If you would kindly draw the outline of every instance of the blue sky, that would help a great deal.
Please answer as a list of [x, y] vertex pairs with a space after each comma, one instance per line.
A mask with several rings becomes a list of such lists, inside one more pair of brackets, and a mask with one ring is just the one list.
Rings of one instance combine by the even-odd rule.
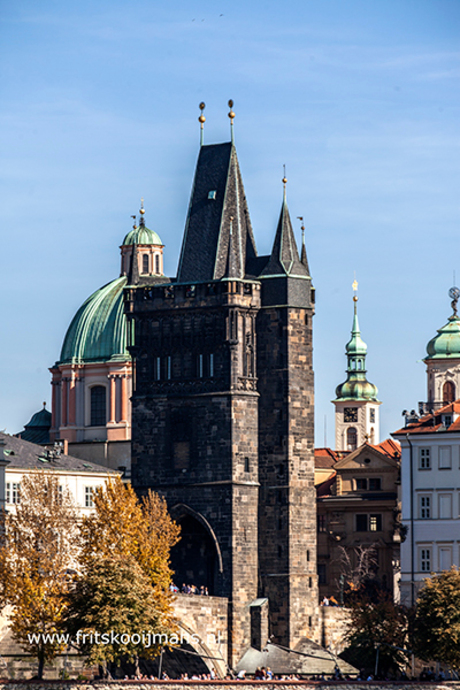
[[328, 444], [334, 446], [333, 398], [336, 385], [345, 379], [344, 347], [349, 337], [352, 319], [351, 285], [355, 270], [359, 284], [361, 333], [369, 348], [367, 377], [380, 388], [382, 439], [402, 424], [401, 411], [426, 398], [424, 357], [426, 343], [445, 322], [451, 311], [447, 293], [456, 270], [460, 284], [460, 173], [460, 3], [456, 0], [401, 0], [203, 1], [151, 1], [2, 0], [0, 15], [0, 141], [1, 156], [0, 220], [3, 242], [1, 279], [3, 371], [0, 386], [0, 428], [17, 433], [50, 395], [48, 368], [58, 359], [64, 334], [76, 309], [93, 290], [119, 275], [119, 245], [144, 197], [147, 225], [159, 233], [165, 245], [166, 273], [174, 276], [199, 143], [198, 102], [206, 101], [206, 143], [229, 140], [228, 98], [234, 99], [236, 143], [259, 253], [270, 251], [282, 200], [283, 163], [288, 171], [288, 206], [299, 238], [297, 215], [306, 217], [308, 256], [318, 298], [314, 323], [317, 445], [323, 445], [326, 418]]

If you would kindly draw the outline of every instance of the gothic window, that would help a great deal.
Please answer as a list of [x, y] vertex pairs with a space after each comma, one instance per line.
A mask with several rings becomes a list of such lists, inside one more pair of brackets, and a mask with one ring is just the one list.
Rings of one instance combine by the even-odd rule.
[[214, 354], [212, 353], [210, 354], [209, 355], [209, 377], [214, 377]]
[[455, 398], [455, 384], [451, 381], [446, 381], [443, 386], [442, 393], [443, 397], [442, 400], [445, 404], [449, 403], [454, 402]]
[[98, 385], [91, 388], [91, 401], [90, 408], [91, 412], [90, 417], [90, 426], [104, 426], [106, 423], [106, 387]]
[[245, 472], [249, 472], [250, 470], [250, 462], [249, 457], [245, 457], [244, 462], [245, 468]]
[[160, 381], [161, 379], [161, 359], [160, 357], [156, 357], [154, 361], [154, 377], [156, 381]]
[[142, 272], [143, 274], [147, 274], [149, 271], [149, 256], [146, 254], [145, 253], [142, 257]]
[[357, 432], [356, 428], [350, 426], [347, 430], [347, 449], [352, 451], [356, 449], [357, 447]]
[[161, 255], [157, 254], [155, 256], [155, 272], [158, 276], [160, 273], [160, 256]]

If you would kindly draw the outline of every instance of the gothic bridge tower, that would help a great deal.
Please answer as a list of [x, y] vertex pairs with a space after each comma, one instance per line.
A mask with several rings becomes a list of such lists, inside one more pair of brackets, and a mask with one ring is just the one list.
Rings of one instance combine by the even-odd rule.
[[278, 642], [291, 645], [309, 634], [308, 621], [316, 604], [315, 500], [313, 491], [313, 384], [311, 362], [311, 282], [304, 248], [303, 261], [299, 260], [285, 199], [271, 257], [257, 255], [236, 149], [233, 142], [200, 147], [176, 278], [158, 283], [137, 275], [125, 289], [125, 311], [128, 321], [129, 348], [133, 358], [132, 437], [132, 483], [139, 495], [151, 488], [165, 496], [174, 518], [180, 523], [182, 539], [171, 554], [176, 584], [189, 583], [208, 586], [210, 594], [228, 597], [230, 619], [229, 662], [232, 666], [251, 645], [250, 604], [259, 596], [269, 597], [271, 632]]

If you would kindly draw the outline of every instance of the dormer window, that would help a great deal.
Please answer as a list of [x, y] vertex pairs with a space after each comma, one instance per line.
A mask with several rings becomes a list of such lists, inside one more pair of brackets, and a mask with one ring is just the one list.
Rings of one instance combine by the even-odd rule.
[[446, 428], [450, 427], [452, 423], [452, 415], [444, 415], [443, 418], [443, 423]]
[[216, 190], [212, 190], [208, 192], [208, 199], [211, 200], [216, 200], [217, 191]]

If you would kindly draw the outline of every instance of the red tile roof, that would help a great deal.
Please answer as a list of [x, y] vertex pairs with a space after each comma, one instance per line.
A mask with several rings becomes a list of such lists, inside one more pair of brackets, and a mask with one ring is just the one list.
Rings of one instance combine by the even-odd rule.
[[[393, 436], [412, 434], [419, 434], [433, 433], [444, 429], [443, 424], [442, 415], [456, 414], [460, 415], [460, 399], [451, 403], [449, 403], [437, 410], [432, 414], [426, 414], [416, 421], [408, 424], [404, 427], [394, 432]], [[444, 430], [451, 431], [460, 431], [460, 417]]]

